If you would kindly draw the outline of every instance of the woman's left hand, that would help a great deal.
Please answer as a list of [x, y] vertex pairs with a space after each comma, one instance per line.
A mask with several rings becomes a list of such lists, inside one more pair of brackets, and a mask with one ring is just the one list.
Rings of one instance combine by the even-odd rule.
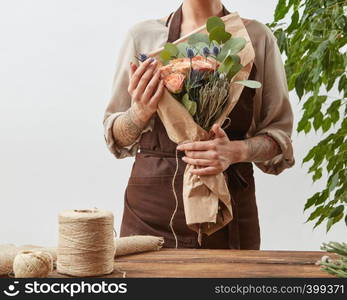
[[244, 141], [230, 141], [226, 133], [218, 124], [214, 124], [211, 130], [214, 134], [214, 138], [208, 141], [190, 142], [177, 146], [177, 150], [185, 151], [185, 155], [182, 160], [187, 163], [198, 167], [191, 170], [191, 173], [197, 175], [216, 175], [226, 170], [230, 164], [240, 162], [244, 159], [246, 148]]

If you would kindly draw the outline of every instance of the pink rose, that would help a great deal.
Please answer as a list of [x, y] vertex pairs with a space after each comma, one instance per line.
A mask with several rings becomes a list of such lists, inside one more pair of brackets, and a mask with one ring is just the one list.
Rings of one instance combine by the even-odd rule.
[[185, 77], [186, 76], [180, 73], [172, 73], [164, 77], [164, 84], [168, 90], [172, 93], [179, 93], [182, 91], [184, 83]]

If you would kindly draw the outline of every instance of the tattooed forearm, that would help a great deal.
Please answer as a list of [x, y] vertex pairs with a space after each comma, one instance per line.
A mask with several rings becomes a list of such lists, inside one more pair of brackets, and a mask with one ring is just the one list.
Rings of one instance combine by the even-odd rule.
[[142, 121], [136, 114], [131, 106], [127, 111], [116, 119], [113, 126], [113, 133], [116, 144], [121, 147], [127, 146], [133, 143], [138, 137], [147, 124], [147, 122]]
[[281, 153], [281, 150], [277, 142], [271, 137], [267, 135], [260, 135], [255, 137], [244, 140], [245, 144], [246, 142], [247, 150], [246, 161], [251, 162], [260, 162], [269, 160]]

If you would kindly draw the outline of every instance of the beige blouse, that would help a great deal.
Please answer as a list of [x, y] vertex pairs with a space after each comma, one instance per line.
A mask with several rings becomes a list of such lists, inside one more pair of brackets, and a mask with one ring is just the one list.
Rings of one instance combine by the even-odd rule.
[[[262, 87], [256, 90], [254, 101], [254, 111], [252, 124], [247, 134], [247, 138], [262, 134], [267, 134], [276, 140], [281, 147], [282, 153], [268, 161], [255, 163], [264, 172], [277, 175], [285, 169], [294, 165], [293, 149], [291, 139], [293, 124], [293, 115], [289, 99], [285, 72], [280, 53], [274, 36], [269, 28], [255, 20], [249, 20], [245, 25], [255, 50], [256, 80], [262, 83]], [[109, 150], [118, 158], [122, 158], [135, 155], [139, 147], [139, 142], [143, 133], [152, 130], [154, 123], [154, 118], [151, 119], [147, 126], [133, 144], [125, 147], [119, 147], [115, 142], [112, 129], [115, 119], [129, 108], [131, 104], [131, 98], [127, 90], [129, 79], [129, 65], [130, 61], [138, 65], [136, 57], [140, 53], [148, 53], [165, 45], [169, 31], [164, 19], [152, 19], [136, 23], [128, 32], [119, 53], [113, 83], [111, 98], [104, 116], [104, 132], [105, 140]]]

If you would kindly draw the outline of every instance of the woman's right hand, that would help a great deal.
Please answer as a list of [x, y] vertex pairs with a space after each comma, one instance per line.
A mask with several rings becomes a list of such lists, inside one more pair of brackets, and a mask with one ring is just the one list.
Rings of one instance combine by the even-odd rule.
[[160, 80], [160, 72], [157, 68], [157, 61], [153, 59], [149, 58], [138, 66], [132, 63], [130, 65], [130, 79], [128, 87], [128, 91], [132, 98], [131, 108], [134, 112], [143, 122], [147, 122], [157, 110], [158, 104], [164, 90], [164, 85], [162, 80]]

